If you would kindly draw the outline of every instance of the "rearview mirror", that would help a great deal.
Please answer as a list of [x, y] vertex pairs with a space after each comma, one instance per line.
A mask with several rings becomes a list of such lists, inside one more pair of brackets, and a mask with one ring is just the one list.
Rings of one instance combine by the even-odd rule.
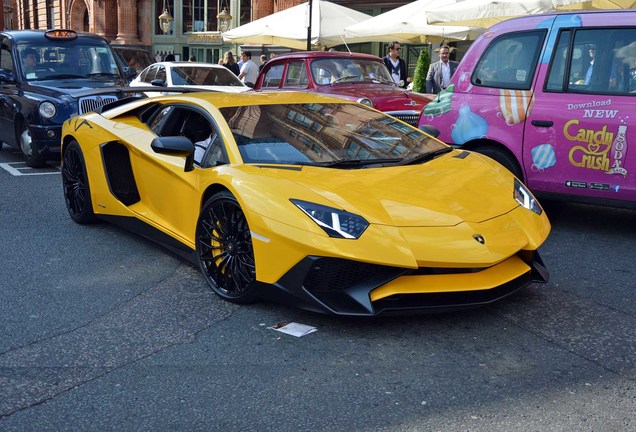
[[168, 136], [166, 137], [158, 137], [153, 140], [151, 144], [152, 150], [160, 154], [185, 157], [185, 164], [184, 169], [186, 172], [194, 170], [193, 158], [194, 152], [194, 145], [189, 138], [182, 136]]

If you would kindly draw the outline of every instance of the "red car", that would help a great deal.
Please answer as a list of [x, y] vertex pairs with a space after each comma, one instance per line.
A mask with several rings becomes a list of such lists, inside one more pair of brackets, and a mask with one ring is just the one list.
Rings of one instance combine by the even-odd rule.
[[380, 110], [416, 127], [421, 110], [432, 100], [426, 95], [405, 90], [396, 85], [381, 58], [365, 54], [342, 52], [295, 52], [276, 57], [268, 61], [260, 72], [255, 86], [256, 90], [303, 90], [331, 95], [357, 101]]

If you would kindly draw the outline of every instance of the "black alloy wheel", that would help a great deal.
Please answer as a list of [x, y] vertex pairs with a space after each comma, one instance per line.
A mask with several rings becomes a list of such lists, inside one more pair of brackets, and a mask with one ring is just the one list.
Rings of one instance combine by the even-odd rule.
[[66, 205], [70, 216], [76, 223], [83, 224], [95, 223], [97, 219], [93, 211], [88, 178], [85, 165], [85, 161], [80, 146], [77, 141], [71, 141], [66, 147], [64, 151], [62, 163], [62, 171], [63, 189]]
[[224, 299], [236, 303], [248, 303], [256, 300], [255, 285], [255, 264], [251, 233], [245, 216], [238, 202], [231, 193], [225, 191], [216, 194], [204, 204], [197, 224], [196, 237], [196, 251], [200, 268], [207, 282], [214, 292]]

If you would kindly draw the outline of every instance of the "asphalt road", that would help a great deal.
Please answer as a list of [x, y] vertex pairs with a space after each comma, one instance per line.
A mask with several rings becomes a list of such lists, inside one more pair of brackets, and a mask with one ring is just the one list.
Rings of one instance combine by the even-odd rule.
[[[108, 224], [85, 227], [74, 224], [66, 214], [58, 168], [30, 171], [5, 147], [0, 158], [0, 431], [416, 431], [636, 431], [636, 212], [568, 204], [550, 214], [554, 229], [541, 251], [552, 278], [547, 285], [534, 285], [497, 304], [475, 310], [443, 314], [373, 319], [349, 319], [319, 315], [268, 303], [238, 307], [214, 297], [195, 268], [152, 243]], [[317, 332], [298, 338], [277, 332], [268, 327], [283, 322], [299, 322], [317, 327]]]

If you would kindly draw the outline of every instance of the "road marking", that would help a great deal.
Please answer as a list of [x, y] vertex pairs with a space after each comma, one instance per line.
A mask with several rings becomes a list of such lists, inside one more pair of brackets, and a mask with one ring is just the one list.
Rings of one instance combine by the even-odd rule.
[[32, 168], [27, 166], [25, 162], [9, 162], [7, 163], [0, 163], [0, 167], [8, 172], [14, 176], [33, 176], [40, 175], [61, 174], [61, 169], [57, 166], [52, 166], [49, 168], [57, 170], [55, 171], [49, 171], [45, 169], [39, 169], [35, 170]]

